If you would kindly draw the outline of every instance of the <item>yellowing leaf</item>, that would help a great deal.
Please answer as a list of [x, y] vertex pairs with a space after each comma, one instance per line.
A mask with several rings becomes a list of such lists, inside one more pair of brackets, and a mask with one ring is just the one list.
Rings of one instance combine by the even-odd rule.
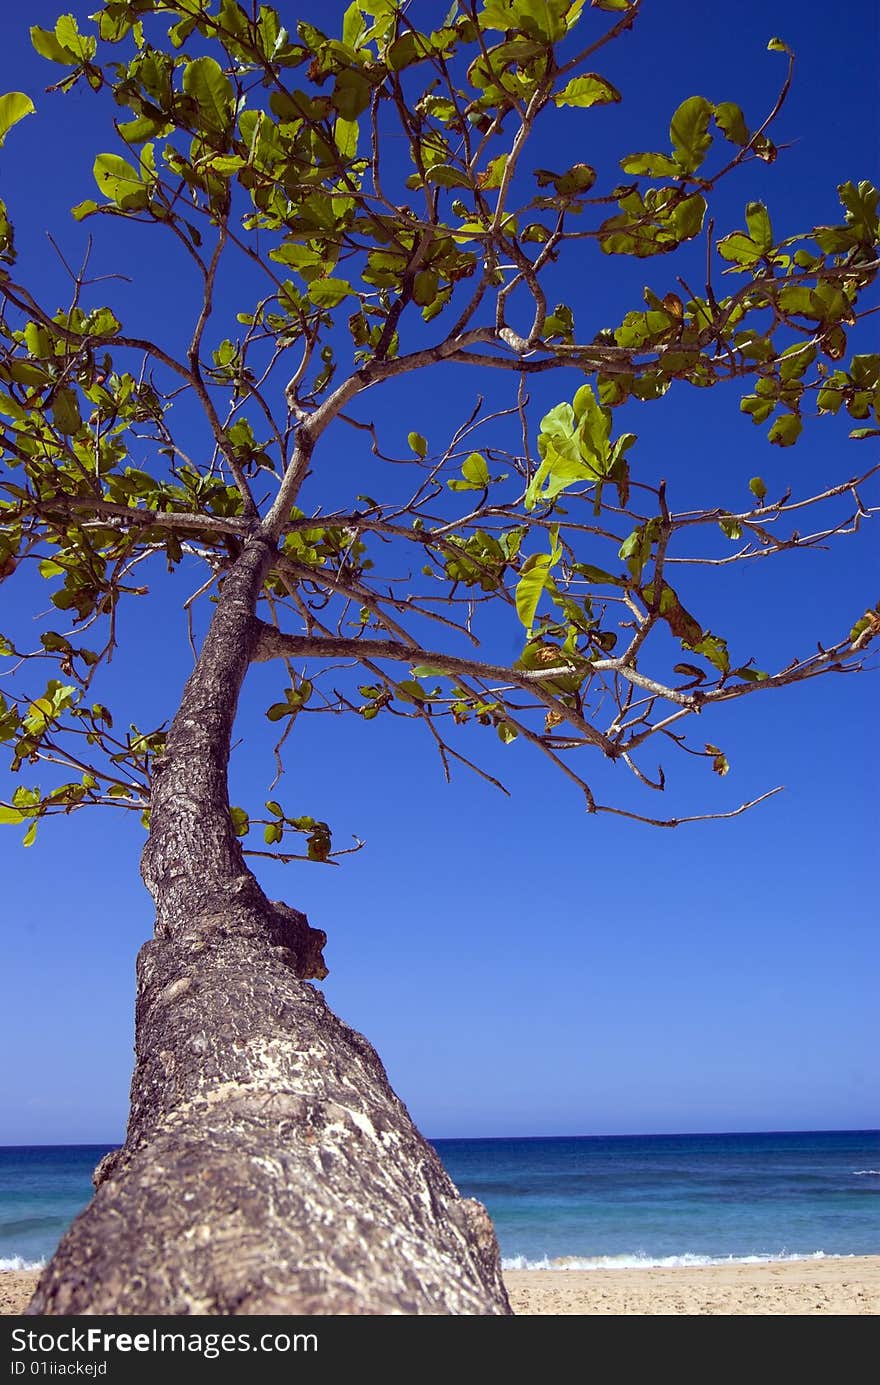
[[14, 91], [0, 97], [0, 147], [2, 147], [6, 135], [11, 128], [22, 119], [36, 110], [30, 97], [21, 92]]
[[621, 101], [621, 94], [614, 85], [596, 73], [588, 73], [571, 79], [561, 91], [554, 96], [555, 103], [558, 107], [567, 106], [586, 108], [598, 104], [616, 103]]

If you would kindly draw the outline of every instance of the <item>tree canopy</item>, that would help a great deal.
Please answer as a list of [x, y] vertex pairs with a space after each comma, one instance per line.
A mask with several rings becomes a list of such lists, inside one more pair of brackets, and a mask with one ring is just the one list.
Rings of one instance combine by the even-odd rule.
[[[73, 215], [84, 229], [102, 217], [137, 223], [169, 243], [191, 278], [167, 285], [179, 307], [160, 339], [114, 308], [112, 281], [88, 255], [70, 269], [70, 297], [62, 308], [16, 277], [12, 205], [0, 217], [1, 577], [37, 565], [51, 605], [34, 647], [2, 639], [8, 674], [0, 707], [0, 732], [20, 781], [0, 809], [31, 845], [42, 817], [105, 804], [149, 815], [152, 771], [167, 727], [132, 727], [109, 676], [122, 605], [149, 599], [149, 570], [202, 570], [186, 606], [215, 601], [243, 546], [259, 529], [274, 547], [260, 594], [256, 660], [283, 660], [287, 675], [265, 713], [283, 744], [296, 719], [318, 712], [418, 719], [449, 770], [457, 759], [488, 775], [456, 730], [474, 723], [505, 742], [526, 741], [576, 786], [586, 807], [672, 826], [687, 818], [599, 801], [590, 786], [590, 755], [624, 764], [649, 791], [666, 786], [655, 746], [697, 754], [719, 776], [729, 769], [724, 749], [699, 734], [704, 709], [827, 673], [859, 669], [880, 622], [869, 593], [854, 592], [851, 623], [816, 633], [816, 651], [793, 657], [780, 630], [778, 663], [766, 669], [730, 640], [706, 597], [681, 596], [687, 572], [777, 558], [851, 534], [872, 511], [868, 488], [877, 468], [856, 458], [846, 480], [804, 492], [743, 471], [741, 501], [706, 502], [643, 455], [635, 428], [641, 406], [659, 407], [670, 390], [718, 388], [783, 450], [821, 415], [848, 414], [855, 442], [880, 435], [880, 357], [850, 347], [878, 268], [878, 191], [867, 181], [842, 183], [837, 221], [779, 234], [772, 207], [751, 199], [733, 224], [716, 224], [717, 191], [749, 165], [785, 158], [773, 138], [796, 62], [788, 43], [773, 37], [767, 60], [780, 66], [777, 101], [756, 113], [707, 88], [671, 109], [665, 148], [615, 151], [614, 173], [561, 154], [556, 167], [534, 166], [533, 147], [590, 150], [594, 120], [608, 144], [621, 91], [597, 69], [638, 20], [641, 0], [459, 0], [422, 29], [424, 7], [374, 0], [350, 4], [332, 35], [305, 21], [288, 30], [273, 7], [226, 0], [111, 0], [81, 26], [71, 14], [30, 33], [36, 51], [61, 70], [57, 91], [86, 87], [109, 106], [115, 130]], [[371, 416], [374, 397], [419, 372], [439, 391], [451, 367], [472, 369], [475, 394], [446, 438], [417, 414], [386, 438]], [[246, 850], [281, 858], [334, 859], [330, 825], [285, 806], [280, 797], [230, 810]], [[611, 321], [590, 321], [577, 288], [582, 263], [612, 275], [621, 260], [643, 262], [648, 285]], [[23, 92], [0, 97], [0, 139], [34, 108]], [[536, 415], [529, 392], [543, 373], [558, 375], [558, 404]]]

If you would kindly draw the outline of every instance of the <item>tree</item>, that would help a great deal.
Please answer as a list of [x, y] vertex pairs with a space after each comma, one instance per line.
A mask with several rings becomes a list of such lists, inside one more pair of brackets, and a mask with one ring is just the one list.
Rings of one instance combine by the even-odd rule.
[[[817, 491], [776, 490], [744, 474], [742, 505], [698, 503], [663, 480], [622, 420], [683, 386], [736, 389], [742, 410], [782, 449], [796, 444], [808, 408], [851, 415], [857, 439], [880, 433], [880, 356], [850, 353], [849, 339], [878, 268], [878, 193], [867, 181], [840, 186], [841, 221], [779, 237], [764, 203], [749, 200], [741, 223], [718, 235], [710, 208], [731, 176], [779, 156], [771, 132], [791, 84], [794, 56], [782, 39], [768, 45], [783, 69], [777, 102], [757, 122], [731, 101], [695, 94], [671, 112], [668, 151], [617, 153], [624, 183], [582, 162], [534, 169], [530, 148], [584, 129], [622, 94], [594, 68], [638, 20], [640, 0], [467, 0], [419, 30], [414, 9], [390, 0], [362, 0], [346, 9], [340, 38], [237, 0], [110, 0], [82, 28], [70, 14], [31, 35], [38, 53], [64, 68], [59, 90], [85, 86], [116, 103], [117, 151], [96, 154], [92, 195], [73, 209], [78, 222], [137, 222], [175, 248], [199, 293], [186, 331], [174, 312], [161, 339], [121, 322], [87, 256], [61, 310], [16, 278], [12, 222], [2, 221], [3, 578], [40, 566], [54, 609], [36, 650], [5, 641], [16, 691], [0, 703], [0, 729], [16, 774], [39, 765], [43, 779], [18, 785], [0, 811], [32, 843], [42, 819], [102, 805], [139, 813], [148, 831], [141, 872], [156, 904], [156, 933], [139, 958], [136, 1066], [126, 1147], [97, 1171], [98, 1192], [43, 1275], [32, 1312], [507, 1312], [496, 1247], [483, 1209], [459, 1197], [392, 1092], [373, 1050], [331, 1015], [307, 980], [324, 977], [323, 934], [289, 906], [267, 900], [244, 858], [337, 860], [330, 825], [270, 796], [262, 808], [230, 806], [226, 777], [239, 693], [251, 663], [279, 660], [287, 683], [265, 714], [279, 728], [277, 785], [288, 732], [314, 712], [418, 719], [449, 771], [455, 760], [489, 775], [456, 735], [466, 725], [529, 744], [574, 784], [588, 813], [614, 813], [663, 826], [744, 812], [764, 795], [724, 812], [660, 815], [598, 800], [581, 762], [592, 755], [625, 766], [647, 790], [663, 791], [667, 779], [644, 759], [649, 742], [697, 755], [723, 777], [728, 758], [689, 729], [704, 710], [862, 664], [880, 615], [855, 593], [852, 628], [818, 632], [816, 652], [766, 671], [735, 649], [685, 589], [688, 569], [767, 561], [853, 533], [868, 514], [872, 466]], [[192, 574], [211, 620], [171, 724], [141, 730], [108, 706], [122, 598], [147, 597], [147, 571]], [[486, 395], [436, 451], [417, 417], [403, 455], [370, 421], [371, 398], [456, 367], [472, 369]], [[552, 301], [590, 252], [593, 264], [651, 260], [655, 283], [612, 324], [576, 325], [572, 303]], [[386, 463], [379, 497], [354, 465], [340, 481], [332, 460], [354, 447]], [[558, 371], [561, 402], [536, 419], [528, 397], [535, 376]], [[33, 108], [14, 91], [0, 99], [0, 137]], [[40, 660], [61, 675], [33, 684]], [[518, 657], [501, 656], [517, 630]]]

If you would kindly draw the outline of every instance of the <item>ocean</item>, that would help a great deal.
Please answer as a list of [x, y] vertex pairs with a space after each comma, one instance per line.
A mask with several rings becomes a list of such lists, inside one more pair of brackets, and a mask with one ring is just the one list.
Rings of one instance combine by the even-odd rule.
[[[606, 1268], [660, 1265], [693, 1265], [880, 1253], [880, 1130], [561, 1138], [439, 1139], [432, 1142], [461, 1193], [479, 1198], [492, 1215], [506, 1268]], [[109, 1146], [0, 1147], [0, 1269], [35, 1267], [51, 1254], [66, 1226], [91, 1197], [91, 1172]]]

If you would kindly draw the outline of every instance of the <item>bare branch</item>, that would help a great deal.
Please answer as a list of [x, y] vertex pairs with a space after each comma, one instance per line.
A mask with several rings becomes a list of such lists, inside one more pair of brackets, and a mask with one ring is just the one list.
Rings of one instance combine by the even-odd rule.
[[702, 821], [724, 820], [736, 817], [748, 811], [782, 791], [784, 786], [779, 786], [747, 802], [734, 809], [724, 812], [700, 814], [663, 819], [643, 815], [613, 806], [597, 804], [594, 811], [612, 814], [657, 827], [674, 828], [687, 824]]

